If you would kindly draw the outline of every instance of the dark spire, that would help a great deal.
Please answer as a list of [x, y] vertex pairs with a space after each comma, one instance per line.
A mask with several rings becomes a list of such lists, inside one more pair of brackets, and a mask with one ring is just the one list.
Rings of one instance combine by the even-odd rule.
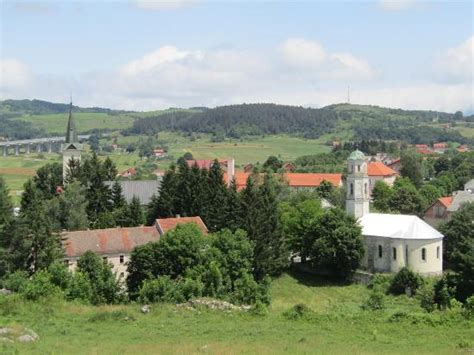
[[70, 107], [68, 120], [66, 136], [65, 142], [68, 143], [76, 143], [78, 142], [78, 138], [76, 130], [75, 123], [72, 113], [72, 100], [71, 98]]

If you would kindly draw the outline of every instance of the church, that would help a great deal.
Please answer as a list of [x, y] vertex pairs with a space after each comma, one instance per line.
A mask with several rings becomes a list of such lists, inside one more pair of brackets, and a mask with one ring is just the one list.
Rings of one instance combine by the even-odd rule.
[[66, 133], [65, 142], [62, 147], [63, 173], [63, 182], [64, 184], [67, 178], [70, 161], [73, 160], [80, 162], [81, 156], [82, 144], [79, 143], [79, 141], [75, 124], [74, 118], [72, 114], [72, 101], [71, 101]]
[[413, 215], [370, 213], [370, 192], [369, 187], [368, 164], [366, 157], [361, 151], [356, 150], [349, 155], [348, 162], [346, 209], [347, 213], [357, 219], [362, 229], [365, 250], [365, 254], [361, 264], [362, 268], [370, 272], [397, 272], [404, 266], [415, 272], [425, 275], [442, 275], [442, 261], [443, 235], [435, 229], [418, 217]]

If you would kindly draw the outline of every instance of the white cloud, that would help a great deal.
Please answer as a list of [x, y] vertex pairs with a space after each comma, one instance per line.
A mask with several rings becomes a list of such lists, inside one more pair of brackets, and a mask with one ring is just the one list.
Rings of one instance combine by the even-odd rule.
[[318, 68], [326, 59], [327, 55], [322, 45], [317, 42], [298, 38], [292, 38], [294, 39], [289, 39], [284, 42], [281, 49], [285, 60], [289, 64], [296, 67], [311, 68]]
[[146, 10], [162, 11], [163, 10], [175, 10], [187, 7], [195, 4], [200, 0], [136, 0], [135, 3], [138, 8]]
[[313, 77], [335, 80], [371, 80], [376, 76], [376, 72], [365, 59], [359, 58], [350, 53], [328, 53], [319, 42], [299, 39], [289, 39], [282, 44], [281, 49], [284, 59], [287, 64], [294, 69], [303, 70], [305, 76], [309, 75]]
[[[58, 77], [50, 74], [38, 74], [33, 72], [23, 63], [14, 59], [1, 61], [0, 98], [36, 98], [64, 102], [68, 100], [69, 92], [73, 93], [75, 103], [84, 106], [97, 106], [136, 110], [147, 110], [171, 107], [214, 106], [247, 102], [271, 102], [283, 104], [319, 107], [334, 103], [344, 102], [346, 98], [347, 82], [351, 85], [351, 102], [361, 104], [368, 104], [409, 109], [427, 109], [451, 111], [472, 109], [474, 90], [471, 82], [434, 83], [430, 82], [391, 86], [377, 80], [377, 72], [368, 61], [346, 52], [330, 52], [310, 41], [300, 40], [286, 42], [272, 50], [250, 52], [232, 49], [214, 49], [210, 50], [179, 48], [172, 46], [164, 46], [109, 71], [81, 73], [73, 78]], [[450, 59], [457, 58], [457, 63], [465, 63], [464, 51], [450, 51]], [[311, 52], [301, 61], [293, 60], [299, 50]], [[316, 66], [312, 59], [322, 58]]]
[[436, 78], [442, 81], [453, 82], [473, 82], [474, 70], [474, 36], [472, 36], [456, 47], [450, 48], [444, 53], [435, 59], [434, 68], [434, 74]]
[[377, 4], [380, 9], [387, 11], [399, 11], [411, 9], [417, 5], [417, 1], [415, 0], [379, 0]]

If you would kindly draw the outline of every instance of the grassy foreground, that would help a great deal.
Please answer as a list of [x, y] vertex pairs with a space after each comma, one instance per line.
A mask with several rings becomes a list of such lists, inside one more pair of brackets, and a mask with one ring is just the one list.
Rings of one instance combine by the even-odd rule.
[[[272, 290], [273, 302], [268, 314], [263, 316], [247, 313], [204, 310], [190, 310], [168, 305], [153, 305], [150, 314], [140, 314], [138, 305], [92, 307], [62, 302], [47, 301], [35, 303], [20, 301], [13, 297], [0, 299], [0, 326], [29, 327], [39, 334], [40, 340], [35, 343], [14, 344], [0, 343], [0, 353], [102, 354], [211, 353], [225, 354], [234, 353], [272, 353], [384, 354], [407, 353], [430, 354], [470, 353], [474, 346], [473, 322], [446, 314], [424, 314], [418, 306], [418, 301], [404, 297], [387, 297], [387, 308], [382, 311], [363, 311], [360, 306], [370, 292], [364, 286], [328, 284], [300, 275], [284, 275], [274, 281]], [[311, 316], [298, 319], [290, 319], [283, 314], [296, 303], [304, 303], [310, 308]], [[393, 317], [397, 311], [417, 315], [411, 318]]]

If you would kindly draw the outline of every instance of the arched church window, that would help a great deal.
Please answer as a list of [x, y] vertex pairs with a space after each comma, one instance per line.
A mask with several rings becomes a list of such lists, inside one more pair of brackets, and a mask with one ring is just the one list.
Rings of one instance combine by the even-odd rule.
[[365, 183], [364, 186], [364, 195], [367, 196], [368, 194], [367, 183]]
[[381, 258], [382, 258], [383, 254], [383, 252], [382, 245], [378, 245], [378, 257]]
[[422, 248], [421, 251], [421, 259], [424, 261], [426, 261], [426, 248]]
[[436, 250], [437, 259], [441, 258], [440, 257], [440, 247], [438, 246]]
[[352, 196], [354, 193], [354, 187], [352, 182], [350, 185], [350, 195]]
[[361, 170], [360, 165], [356, 166], [358, 167], [358, 172], [362, 171]]
[[393, 255], [393, 260], [397, 260], [397, 250], [394, 246], [392, 249]]

